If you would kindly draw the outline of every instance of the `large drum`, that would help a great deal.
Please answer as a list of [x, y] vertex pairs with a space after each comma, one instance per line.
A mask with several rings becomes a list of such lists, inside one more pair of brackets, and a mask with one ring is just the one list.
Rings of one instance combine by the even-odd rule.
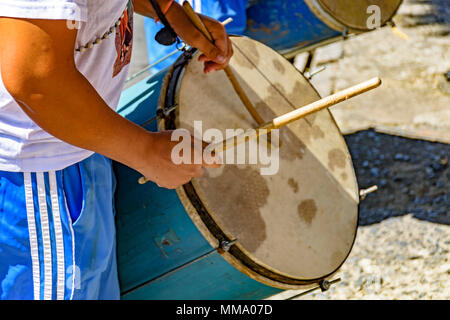
[[255, 0], [251, 0], [247, 13], [247, 28], [245, 35], [262, 42], [277, 50], [287, 57], [291, 57], [299, 50], [304, 50], [320, 44], [325, 44], [339, 38], [344, 34], [359, 33], [369, 31], [374, 28], [371, 16], [378, 15], [379, 19], [379, 26], [385, 25], [394, 15], [403, 0]]
[[[218, 169], [206, 169], [205, 175], [175, 190], [160, 188], [150, 182], [144, 185], [137, 184], [140, 174], [120, 164], [115, 164], [118, 187], [116, 196], [118, 245], [118, 266], [122, 294], [124, 299], [261, 299], [286, 289], [309, 288], [323, 279], [329, 280], [345, 261], [351, 250], [357, 231], [359, 194], [351, 159], [344, 140], [329, 111], [323, 110], [280, 129], [279, 170], [275, 175], [260, 175], [261, 164], [233, 165], [229, 163]], [[203, 65], [197, 61], [198, 52], [193, 55], [181, 57], [174, 66], [140, 82], [123, 93], [119, 109], [120, 114], [141, 125], [154, 116], [157, 108], [168, 109], [177, 104], [178, 108], [162, 121], [146, 126], [148, 130], [186, 128], [192, 131], [194, 121], [202, 121], [203, 131], [213, 127], [221, 130], [254, 127], [255, 123], [240, 101], [224, 73], [219, 71], [205, 76], [202, 71]], [[235, 53], [230, 63], [231, 68], [258, 112], [267, 120], [319, 99], [319, 94], [295, 67], [272, 49], [256, 41], [243, 37], [232, 37]]]

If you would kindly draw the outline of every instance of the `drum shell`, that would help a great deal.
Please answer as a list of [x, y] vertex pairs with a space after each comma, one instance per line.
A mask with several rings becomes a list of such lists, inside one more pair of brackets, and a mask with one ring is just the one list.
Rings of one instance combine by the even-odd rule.
[[[263, 43], [276, 50], [287, 58], [293, 58], [298, 52], [308, 51], [341, 39], [348, 34], [357, 34], [371, 30], [364, 28], [358, 28], [347, 25], [331, 13], [327, 12], [317, 0], [249, 0], [246, 12], [247, 25], [244, 29], [240, 20], [237, 28], [229, 29], [229, 33], [233, 34], [244, 35]], [[148, 43], [154, 43], [154, 22], [146, 20], [146, 35]], [[387, 11], [388, 17], [383, 21], [384, 25], [395, 13], [397, 9], [391, 8]], [[207, 11], [203, 14], [210, 15], [216, 19], [223, 19], [223, 15], [217, 17], [215, 11]], [[157, 58], [163, 58], [162, 51], [169, 53], [172, 49], [167, 51], [157, 48], [162, 54]], [[149, 53], [149, 57], [155, 57], [153, 50]], [[168, 59], [173, 62], [174, 58]], [[362, 12], [368, 16], [367, 12]], [[167, 65], [167, 61], [162, 63]]]
[[[384, 1], [378, 0], [360, 0], [352, 2], [343, 0], [326, 1], [322, 0], [251, 0], [247, 9], [247, 27], [244, 34], [277, 50], [287, 58], [292, 58], [298, 53], [316, 48], [344, 38], [348, 35], [354, 35], [370, 31], [388, 24], [397, 11], [403, 0], [388, 0]], [[380, 17], [379, 25], [375, 27], [371, 26], [372, 5], [379, 8]], [[354, 6], [349, 9], [349, 5]]]
[[256, 0], [252, 2], [247, 10], [247, 28], [244, 32], [245, 35], [261, 42], [275, 49], [283, 54], [298, 49], [307, 47], [334, 38], [338, 37], [343, 33], [332, 28], [326, 24], [312, 12], [310, 8], [304, 1], [272, 0]]
[[[220, 254], [209, 244], [198, 230], [186, 212], [175, 190], [164, 189], [151, 182], [142, 185], [138, 184], [139, 173], [115, 161], [113, 165], [117, 180], [117, 187], [115, 200], [116, 210], [118, 270], [122, 296], [123, 299], [261, 299], [282, 291], [254, 280], [242, 273], [222, 258]], [[138, 83], [123, 92], [118, 109], [119, 114], [140, 125], [155, 115], [164, 78], [167, 73], [167, 69]], [[156, 121], [145, 127], [151, 131], [156, 131]]]
[[[337, 269], [329, 274], [322, 273], [319, 278], [298, 278], [293, 282], [269, 277], [251, 265], [236, 264], [227, 252], [215, 252], [223, 236], [215, 232], [211, 236], [203, 229], [199, 207], [194, 208], [196, 200], [182, 194], [178, 187], [177, 192], [160, 188], [150, 182], [143, 186], [137, 184], [140, 174], [119, 164], [115, 164], [118, 187], [116, 199], [118, 232], [119, 270], [122, 292], [125, 298], [143, 299], [209, 299], [260, 299], [281, 291], [270, 286], [286, 289], [306, 289], [325, 277], [331, 277]], [[184, 61], [180, 60], [169, 72], [164, 71], [141, 82], [123, 93], [118, 113], [138, 124], [142, 124], [155, 115], [157, 107], [169, 107], [177, 103], [178, 89], [182, 87], [180, 79], [184, 79]], [[173, 121], [176, 116], [172, 113], [168, 121], [160, 121], [160, 128], [174, 129]], [[236, 258], [242, 259], [234, 254], [237, 245], [231, 247], [230, 253]], [[155, 131], [155, 122], [145, 128]], [[187, 75], [190, 68], [190, 63], [185, 70]], [[183, 105], [184, 99], [178, 102]], [[190, 288], [183, 291], [179, 288]], [[192, 84], [199, 82], [191, 80]], [[286, 61], [287, 66], [292, 66]]]

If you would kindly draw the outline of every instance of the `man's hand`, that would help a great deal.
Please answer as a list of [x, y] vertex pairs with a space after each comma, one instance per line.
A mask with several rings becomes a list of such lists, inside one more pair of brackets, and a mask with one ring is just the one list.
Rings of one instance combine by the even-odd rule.
[[[172, 27], [179, 37], [189, 45], [198, 49], [203, 53], [198, 59], [204, 63], [204, 72], [206, 73], [223, 69], [227, 66], [233, 54], [232, 44], [227, 34], [224, 26], [216, 20], [203, 15], [199, 15], [214, 40], [213, 44], [193, 25], [181, 6], [177, 3], [173, 3], [166, 14], [166, 17]], [[134, 0], [135, 9], [137, 13], [153, 18], [157, 17], [149, 0]], [[166, 0], [157, 0], [161, 8], [165, 7], [169, 1]]]
[[227, 34], [224, 26], [218, 21], [203, 15], [198, 14], [214, 40], [214, 44], [211, 44], [207, 38], [202, 35], [201, 36], [195, 31], [187, 35], [184, 41], [193, 47], [199, 49], [202, 53], [198, 60], [204, 62], [205, 67], [203, 72], [207, 73], [223, 69], [227, 66], [233, 54], [233, 49], [232, 44]]
[[[203, 151], [207, 144], [206, 142], [196, 141], [199, 143], [194, 143], [194, 137], [191, 135], [191, 149], [190, 151], [191, 159], [190, 163], [175, 164], [172, 158], [172, 150], [179, 142], [171, 140], [172, 131], [162, 131], [164, 132], [153, 133], [153, 144], [148, 152], [149, 158], [146, 166], [137, 170], [145, 176], [145, 178], [154, 182], [159, 186], [170, 189], [174, 189], [188, 182], [193, 178], [202, 176], [204, 172], [204, 167], [217, 168], [221, 166], [221, 160], [218, 155], [211, 159], [205, 159], [203, 156]], [[202, 159], [202, 164], [194, 164], [196, 158]]]

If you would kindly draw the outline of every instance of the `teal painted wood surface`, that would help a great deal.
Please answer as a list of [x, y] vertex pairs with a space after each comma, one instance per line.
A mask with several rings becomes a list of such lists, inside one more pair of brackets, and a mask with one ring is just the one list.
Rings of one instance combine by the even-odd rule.
[[178, 270], [168, 275], [155, 280], [151, 285], [145, 286], [136, 291], [125, 295], [122, 299], [130, 299], [139, 300], [143, 299], [166, 300], [192, 300], [196, 299], [205, 300], [238, 300], [243, 299], [247, 300], [262, 299], [274, 294], [281, 292], [281, 290], [264, 285], [248, 277], [233, 267], [227, 262], [216, 252], [192, 264]]
[[[261, 299], [281, 291], [262, 284], [246, 276], [227, 262], [214, 250], [197, 229], [183, 207], [175, 191], [162, 188], [151, 182], [142, 185], [138, 184], [139, 173], [119, 163], [113, 163], [117, 181], [116, 206], [117, 244], [119, 277], [123, 299]], [[141, 124], [154, 116], [164, 76], [167, 71], [163, 71], [138, 83], [124, 91], [120, 100], [118, 111], [121, 115], [136, 123]], [[156, 121], [145, 128], [156, 132]]]
[[[118, 181], [116, 195], [116, 216], [119, 278], [122, 292], [126, 292], [138, 286], [171, 270], [175, 267], [186, 263], [212, 249], [199, 232], [185, 211], [175, 191], [162, 188], [151, 182], [141, 185], [137, 182], [141, 175], [138, 172], [118, 163], [114, 163], [114, 170]], [[140, 82], [124, 91], [119, 102], [118, 113], [130, 120], [139, 124], [143, 123], [155, 115], [161, 87], [166, 70]], [[156, 121], [145, 127], [149, 130], [156, 131]]]
[[119, 278], [122, 292], [126, 292], [169, 271], [178, 266], [186, 263], [212, 250], [212, 248], [202, 236], [185, 211], [175, 191], [157, 187], [154, 183], [150, 182], [141, 186], [137, 182], [140, 175], [136, 172], [117, 163], [115, 169], [117, 180], [119, 181], [116, 196], [117, 224], [117, 239]]
[[[118, 113], [134, 123], [141, 124], [152, 118], [155, 115], [161, 88], [164, 78], [167, 73], [167, 69], [162, 71], [137, 83], [129, 88], [123, 91], [120, 98], [117, 110]], [[145, 127], [152, 132], [157, 130], [156, 122], [154, 122]]]

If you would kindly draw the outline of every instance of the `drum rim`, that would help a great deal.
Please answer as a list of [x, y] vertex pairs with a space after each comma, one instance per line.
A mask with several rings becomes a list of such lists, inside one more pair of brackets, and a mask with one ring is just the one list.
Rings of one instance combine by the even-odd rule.
[[[353, 26], [349, 26], [347, 22], [342, 21], [339, 17], [335, 16], [318, 0], [304, 0], [310, 9], [318, 17], [326, 24], [334, 30], [342, 32], [346, 29], [351, 32], [356, 33], [362, 33], [372, 31], [373, 29], [366, 28]], [[404, 0], [400, 0], [397, 6], [390, 16], [380, 26], [385, 26], [396, 14]]]
[[[360, 205], [359, 200], [357, 205], [355, 230], [353, 240], [345, 257], [342, 262], [332, 272], [318, 278], [310, 279], [298, 279], [281, 274], [267, 268], [256, 261], [237, 245], [232, 245], [228, 251], [221, 249], [221, 245], [222, 241], [232, 241], [225, 231], [209, 212], [207, 206], [201, 200], [192, 181], [176, 189], [177, 194], [183, 206], [193, 222], [203, 236], [218, 252], [226, 261], [243, 273], [257, 281], [273, 287], [284, 289], [292, 289], [305, 288], [305, 285], [312, 285], [324, 279], [328, 279], [336, 273], [347, 260], [352, 250], [356, 240], [357, 235], [360, 210]], [[178, 58], [176, 62], [172, 65], [164, 78], [160, 94], [157, 108], [162, 109], [171, 107], [177, 103], [179, 87], [188, 63], [197, 50], [193, 48], [189, 52], [188, 58], [183, 55]], [[158, 130], [171, 130], [176, 129], [176, 115], [173, 113], [167, 117], [158, 121]], [[355, 182], [356, 188], [358, 191], [358, 183], [348, 147], [342, 135], [341, 135], [346, 151], [350, 158], [352, 172]], [[285, 59], [281, 54], [259, 41], [253, 40], [266, 47]], [[335, 126], [338, 128], [337, 124], [331, 112], [327, 110]], [[316, 89], [311, 84], [311, 88], [320, 96]], [[252, 39], [244, 36], [234, 36], [237, 37]], [[303, 78], [302, 72], [298, 71]]]
[[348, 27], [340, 22], [333, 16], [324, 9], [320, 3], [315, 0], [304, 0], [307, 5], [312, 12], [324, 23], [329, 27], [337, 31], [342, 32], [347, 28], [348, 30]]

